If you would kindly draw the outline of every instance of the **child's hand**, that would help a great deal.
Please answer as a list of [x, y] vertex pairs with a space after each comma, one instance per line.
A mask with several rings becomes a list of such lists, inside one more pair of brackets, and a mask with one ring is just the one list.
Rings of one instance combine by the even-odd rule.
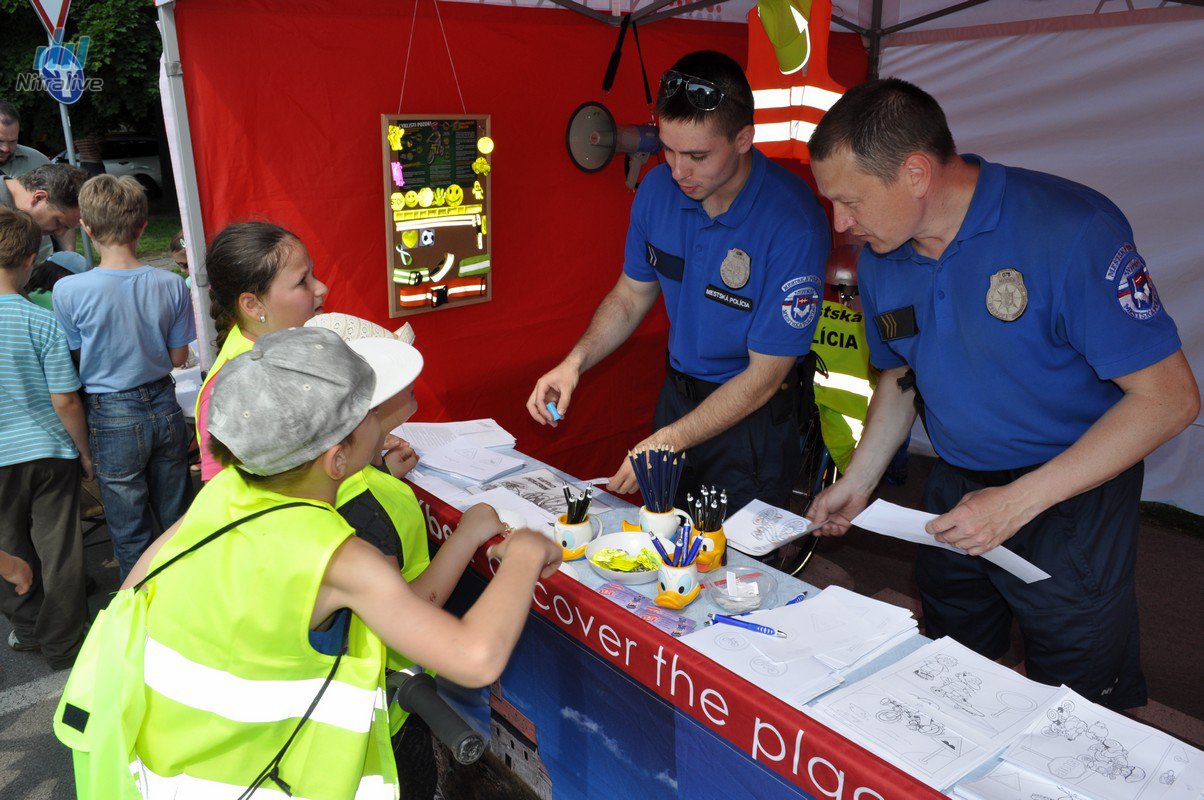
[[387, 434], [382, 447], [385, 451], [384, 458], [386, 467], [395, 478], [401, 479], [418, 464], [419, 457], [410, 444], [405, 440], [392, 434]]
[[462, 532], [471, 539], [475, 548], [480, 546], [495, 536], [509, 529], [502, 523], [495, 509], [488, 504], [478, 503], [465, 511], [456, 530], [456, 534]]
[[95, 478], [92, 457], [88, 454], [81, 454], [80, 456], [81, 474], [82, 480], [87, 481], [93, 480]]
[[543, 560], [540, 577], [547, 578], [558, 570], [563, 558], [563, 549], [548, 537], [530, 529], [524, 528], [513, 531], [505, 539], [489, 548], [486, 557], [504, 560], [507, 555], [526, 550], [530, 550], [540, 554]]
[[16, 594], [23, 595], [30, 590], [33, 580], [33, 573], [28, 563], [21, 558], [4, 553], [0, 553], [0, 577], [14, 585]]

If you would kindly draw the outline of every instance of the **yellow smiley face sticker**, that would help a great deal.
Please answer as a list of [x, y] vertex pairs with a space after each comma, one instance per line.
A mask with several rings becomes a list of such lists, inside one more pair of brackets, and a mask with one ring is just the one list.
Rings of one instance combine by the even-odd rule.
[[487, 155], [493, 152], [494, 148], [494, 141], [489, 137], [480, 137], [477, 142], [477, 146], [480, 153]]
[[414, 190], [408, 190], [404, 197], [405, 203], [408, 208], [412, 208], [418, 205], [419, 199], [418, 193]]
[[447, 188], [445, 194], [445, 198], [447, 206], [452, 207], [456, 207], [460, 206], [464, 198], [464, 193], [462, 187], [457, 184], [453, 184]]

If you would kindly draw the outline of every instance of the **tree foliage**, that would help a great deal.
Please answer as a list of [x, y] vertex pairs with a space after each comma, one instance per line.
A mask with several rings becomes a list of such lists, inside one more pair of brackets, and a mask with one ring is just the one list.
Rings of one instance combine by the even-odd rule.
[[[153, 131], [163, 124], [158, 89], [158, 66], [162, 45], [156, 24], [157, 14], [151, 0], [73, 0], [66, 25], [65, 40], [77, 44], [81, 35], [90, 37], [83, 74], [104, 81], [101, 91], [85, 92], [81, 99], [68, 107], [75, 137], [102, 135], [119, 130]], [[0, 96], [17, 106], [22, 116], [22, 140], [41, 144], [45, 150], [62, 150], [63, 140], [58, 105], [45, 91], [16, 91], [17, 75], [34, 71], [35, 50], [46, 43], [46, 33], [28, 0], [0, 0], [0, 86]]]

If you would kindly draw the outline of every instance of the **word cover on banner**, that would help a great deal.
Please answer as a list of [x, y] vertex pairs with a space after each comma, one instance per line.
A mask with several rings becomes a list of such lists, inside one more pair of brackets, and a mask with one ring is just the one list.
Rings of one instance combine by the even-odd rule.
[[[962, 550], [945, 543], [936, 541], [933, 536], [925, 530], [926, 523], [935, 518], [936, 514], [910, 509], [879, 499], [854, 518], [852, 524], [863, 529], [902, 540], [937, 547], [964, 554]], [[1002, 545], [980, 556], [1028, 583], [1049, 579], [1050, 575]]]

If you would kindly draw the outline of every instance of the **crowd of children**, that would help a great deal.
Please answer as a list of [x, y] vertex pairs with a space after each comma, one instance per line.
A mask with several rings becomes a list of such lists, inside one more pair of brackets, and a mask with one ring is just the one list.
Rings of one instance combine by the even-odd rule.
[[[63, 275], [43, 269], [35, 305], [22, 292], [33, 270], [40, 232], [26, 213], [0, 208], [0, 610], [12, 623], [11, 647], [41, 650], [53, 668], [70, 667], [84, 640], [87, 618], [79, 511], [80, 481], [96, 475], [123, 584], [130, 588], [169, 560], [173, 566], [147, 583], [146, 709], [131, 754], [131, 790], [211, 797], [270, 778], [281, 790], [317, 797], [423, 795], [383, 752], [423, 726], [382, 703], [384, 673], [417, 663], [470, 687], [488, 684], [500, 674], [522, 630], [535, 580], [556, 570], [562, 551], [548, 538], [530, 531], [507, 532], [490, 506], [473, 506], [431, 559], [424, 520], [413, 492], [400, 479], [418, 460], [408, 444], [389, 434], [416, 411], [413, 386], [423, 365], [419, 351], [382, 330], [352, 333], [322, 312], [326, 291], [300, 238], [279, 226], [258, 222], [230, 225], [208, 246], [206, 268], [220, 351], [199, 393], [195, 418], [204, 487], [192, 498], [184, 416], [175, 398], [171, 371], [183, 361], [195, 333], [189, 292], [179, 275], [142, 264], [135, 251], [148, 219], [145, 194], [133, 179], [100, 175], [80, 190], [81, 223], [101, 254], [97, 268]], [[502, 563], [481, 599], [461, 618], [441, 610], [475, 552], [500, 534], [490, 553]], [[338, 702], [312, 699], [313, 680], [324, 678]], [[231, 523], [233, 529], [194, 552], [189, 548]], [[257, 699], [257, 680], [282, 694]], [[290, 752], [329, 752], [319, 763], [281, 750]], [[246, 709], [260, 700], [267, 705], [250, 724]], [[258, 774], [272, 760], [273, 775]]]

